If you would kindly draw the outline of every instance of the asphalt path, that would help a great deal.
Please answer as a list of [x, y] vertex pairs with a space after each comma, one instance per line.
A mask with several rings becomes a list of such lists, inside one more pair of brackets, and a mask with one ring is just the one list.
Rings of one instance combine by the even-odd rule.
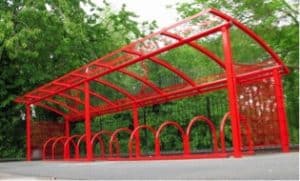
[[299, 180], [299, 152], [291, 152], [289, 153], [282, 153], [262, 154], [251, 156], [243, 157], [239, 159], [234, 158], [208, 159], [178, 160], [136, 161], [106, 161], [84, 162], [63, 162], [59, 161], [5, 162], [0, 163], [0, 179], [26, 179], [30, 180], [39, 179], [91, 179], [95, 180], [104, 179], [125, 179], [129, 180], [134, 179], [160, 179], [164, 180], [169, 179], [220, 179], [224, 180], [233, 179], [261, 179], [259, 180], [271, 179], [288, 180], [286, 179]]

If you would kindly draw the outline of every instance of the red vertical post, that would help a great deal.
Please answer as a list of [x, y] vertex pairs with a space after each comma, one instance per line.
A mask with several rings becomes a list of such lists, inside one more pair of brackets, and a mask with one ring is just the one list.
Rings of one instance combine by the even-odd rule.
[[[69, 119], [65, 118], [64, 117], [65, 125], [65, 135], [66, 137], [70, 137], [70, 124]], [[64, 150], [64, 158], [66, 161], [69, 157], [70, 150], [70, 146], [68, 143], [67, 147], [64, 148], [67, 150]]]
[[227, 84], [229, 103], [229, 107], [231, 118], [232, 135], [233, 149], [233, 153], [234, 157], [241, 157], [242, 155], [241, 151], [240, 130], [240, 117], [238, 107], [237, 96], [236, 77], [233, 65], [231, 47], [230, 40], [229, 27], [223, 27], [222, 29], [223, 47], [225, 62], [226, 74], [227, 80]]
[[64, 121], [65, 119], [65, 136], [68, 137], [70, 136], [70, 123], [69, 119], [65, 118]]
[[85, 125], [86, 143], [86, 155], [87, 153], [86, 159], [89, 161], [93, 160], [92, 159], [92, 154], [91, 137], [91, 128], [90, 111], [90, 102], [89, 87], [89, 83], [90, 82], [86, 81], [84, 83], [85, 102]]
[[278, 118], [280, 130], [280, 138], [281, 142], [282, 152], [289, 152], [289, 140], [288, 127], [285, 110], [284, 105], [283, 88], [281, 80], [281, 75], [278, 69], [274, 69], [273, 72], [274, 82], [276, 99], [277, 107]]
[[30, 104], [26, 104], [26, 159], [27, 161], [31, 161], [31, 109]]
[[[132, 109], [133, 113], [132, 111], [133, 117], [133, 123], [134, 129], [138, 127], [139, 125], [138, 110], [138, 109], [137, 105], [133, 105], [133, 111]], [[139, 132], [138, 130], [135, 137], [136, 141], [136, 157], [139, 157], [140, 155], [140, 137]]]

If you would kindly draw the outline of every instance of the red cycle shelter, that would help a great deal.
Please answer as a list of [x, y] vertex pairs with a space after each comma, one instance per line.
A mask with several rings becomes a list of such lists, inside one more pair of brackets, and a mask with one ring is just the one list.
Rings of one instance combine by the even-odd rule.
[[[149, 126], [139, 124], [138, 109], [146, 106], [159, 104], [178, 99], [220, 90], [226, 90], [228, 97], [229, 112], [224, 114], [224, 118], [220, 124], [224, 125], [227, 119], [230, 119], [232, 134], [233, 155], [240, 158], [243, 154], [242, 147], [245, 146], [242, 136], [243, 127], [246, 127], [247, 141], [248, 148], [270, 145], [279, 145], [285, 153], [289, 150], [289, 142], [287, 122], [285, 113], [282, 82], [282, 75], [287, 74], [288, 70], [279, 57], [262, 39], [247, 27], [235, 19], [215, 9], [209, 9], [204, 11], [136, 41], [92, 62], [17, 98], [16, 102], [26, 104], [26, 126], [27, 160], [31, 160], [32, 152], [31, 113], [31, 104], [54, 112], [62, 116], [65, 123], [65, 133], [59, 137], [45, 139], [43, 143], [45, 148], [50, 142], [52, 146], [52, 154], [54, 154], [55, 145], [61, 142], [65, 145], [64, 158], [68, 159], [70, 155], [69, 145], [76, 147], [76, 142], [71, 140], [75, 137], [86, 142], [86, 160], [93, 160], [93, 142], [97, 140], [101, 141], [96, 134], [91, 132], [91, 119], [96, 116], [128, 110], [132, 110], [133, 130], [122, 128], [112, 132], [101, 130], [101, 134], [106, 134], [110, 136], [110, 151], [114, 152], [117, 135], [121, 130], [132, 134], [128, 145], [130, 150], [129, 159], [144, 159], [139, 156], [139, 129], [149, 129], [155, 137], [155, 155], [148, 159], [197, 158], [202, 156], [198, 154], [191, 154], [189, 147], [189, 135], [192, 125], [198, 121], [203, 121], [208, 124], [212, 133], [214, 148], [212, 157], [224, 156], [224, 133], [221, 128], [219, 133], [210, 119], [204, 116], [198, 116], [192, 119], [189, 125], [185, 131], [177, 122], [167, 121], [156, 130]], [[160, 149], [159, 134], [166, 125], [174, 126], [179, 129], [183, 142], [183, 154], [178, 156], [160, 156]], [[245, 50], [234, 49], [236, 41], [232, 31], [238, 31], [242, 33], [241, 38], [246, 37], [262, 49], [267, 56], [257, 60], [251, 60], [245, 63], [235, 57], [235, 53], [245, 51], [250, 59], [255, 52], [250, 53]], [[179, 61], [167, 60], [163, 58], [169, 52], [183, 47], [189, 47], [206, 59], [199, 66], [201, 70], [189, 66], [189, 62], [184, 60]], [[70, 135], [70, 123], [84, 120], [85, 134], [81, 135]], [[153, 74], [161, 72], [157, 69], [162, 69], [175, 79], [161, 84]], [[219, 52], [207, 48], [204, 43], [209, 40], [220, 42]], [[135, 155], [131, 154], [132, 146], [132, 140], [135, 140]], [[215, 67], [213, 72], [205, 67], [209, 65]], [[198, 72], [206, 72], [205, 76]], [[112, 94], [118, 94], [118, 96], [109, 96]]]

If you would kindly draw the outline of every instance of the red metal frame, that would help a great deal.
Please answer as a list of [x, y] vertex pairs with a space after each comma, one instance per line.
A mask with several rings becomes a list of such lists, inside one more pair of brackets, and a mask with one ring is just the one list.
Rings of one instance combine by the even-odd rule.
[[190, 151], [189, 150], [188, 137], [185, 133], [184, 129], [176, 122], [172, 121], [165, 121], [164, 123], [160, 125], [160, 126], [156, 132], [155, 139], [155, 156], [159, 157], [160, 155], [161, 157], [160, 148], [160, 134], [165, 127], [169, 126], [173, 126], [178, 129], [178, 130], [181, 134], [182, 141], [183, 143], [183, 155], [188, 155]]
[[[191, 132], [191, 131], [194, 124], [198, 122], [204, 122], [209, 126], [212, 137], [213, 148], [213, 152], [218, 152], [218, 143], [217, 138], [216, 129], [212, 121], [206, 117], [204, 116], [196, 116], [198, 117], [194, 117], [190, 122], [187, 127], [186, 132], [187, 135], [189, 140]], [[189, 144], [189, 141], [188, 142]]]
[[[232, 131], [233, 143], [233, 155], [236, 157], [242, 157], [241, 144], [241, 118], [238, 105], [237, 86], [241, 84], [245, 84], [271, 77], [273, 77], [275, 82], [275, 90], [278, 113], [282, 151], [286, 152], [289, 151], [289, 142], [288, 127], [284, 107], [284, 102], [281, 78], [282, 74], [288, 73], [288, 70], [279, 57], [261, 38], [243, 24], [231, 17], [215, 9], [208, 9], [155, 33], [149, 35], [90, 63], [61, 77], [22, 96], [18, 97], [15, 101], [26, 105], [26, 132], [27, 160], [31, 160], [31, 126], [30, 105], [35, 105], [52, 111], [62, 116], [65, 121], [65, 135], [67, 138], [64, 143], [64, 159], [70, 159], [69, 146], [70, 142], [74, 143], [73, 138], [70, 134], [70, 123], [75, 121], [84, 120], [85, 128], [86, 149], [87, 155], [86, 160], [93, 160], [93, 150], [92, 146], [96, 138], [92, 138], [91, 127], [91, 121], [92, 117], [110, 113], [114, 113], [132, 109], [132, 113], [134, 129], [134, 135], [136, 143], [136, 156], [131, 158], [140, 159], [140, 150], [139, 129], [144, 128], [149, 129], [149, 127], [140, 127], [138, 119], [138, 108], [149, 105], [160, 104], [165, 102], [221, 89], [227, 89]], [[225, 71], [217, 75], [213, 75], [205, 82], [190, 77], [186, 73], [165, 60], [159, 58], [159, 55], [183, 45], [189, 46], [209, 58]], [[270, 60], [274, 64], [269, 64], [268, 67], [259, 67], [252, 69], [246, 69], [242, 73], [235, 70], [237, 66], [251, 66], [249, 65], [240, 65], [235, 62], [232, 57], [230, 36], [229, 31], [232, 26], [235, 26], [259, 44], [272, 58]], [[172, 125], [177, 127], [182, 134], [183, 140], [184, 158], [191, 158], [189, 147], [189, 135], [192, 125], [200, 119], [208, 124], [211, 130], [213, 140], [215, 156], [223, 156], [217, 154], [216, 134], [211, 122], [208, 118], [203, 117], [199, 117], [190, 123], [186, 134], [181, 126], [174, 122], [167, 122], [156, 132], [155, 143], [155, 155], [158, 160], [166, 157], [160, 155], [159, 136], [160, 131], [167, 125]], [[148, 70], [144, 64], [147, 60], [170, 71], [184, 81], [180, 83], [165, 87], [160, 87], [147, 78]], [[114, 72], [118, 72], [135, 80], [145, 86], [151, 88], [153, 92], [139, 93], [134, 94], [118, 85], [103, 77]], [[197, 43], [196, 40], [212, 35], [221, 34], [223, 46], [224, 60], [213, 52]], [[111, 100], [99, 92], [93, 92], [90, 88], [90, 81], [111, 88], [126, 97], [116, 100]], [[130, 71], [128, 67], [139, 62], [146, 73], [142, 75]], [[65, 92], [73, 89], [80, 91], [84, 94], [84, 101], [75, 95], [69, 94]], [[90, 100], [92, 96], [104, 102], [104, 103], [98, 106], [92, 106]], [[116, 141], [114, 137], [121, 130], [116, 130], [112, 135], [112, 139], [109, 146], [110, 153], [112, 154], [112, 144]], [[193, 24], [199, 17], [206, 18], [209, 20], [204, 23]], [[132, 149], [132, 137], [128, 144], [130, 151], [130, 156]], [[55, 99], [55, 96], [62, 96], [66, 101]], [[75, 102], [75, 106], [68, 104], [67, 100]], [[77, 104], [84, 105], [84, 110], [81, 110]], [[185, 26], [191, 26], [182, 31], [179, 29]], [[53, 104], [44, 104], [49, 101]], [[67, 111], [61, 111], [60, 108]]]
[[[225, 130], [224, 130], [227, 120], [229, 120], [230, 112], [227, 112], [223, 117], [220, 123], [220, 129], [219, 133], [220, 133], [219, 137], [221, 146], [221, 152], [226, 153], [225, 135]], [[252, 134], [250, 126], [246, 119], [242, 117], [241, 122], [244, 127], [245, 125], [246, 130], [248, 145], [248, 152], [249, 154], [253, 154], [254, 152], [254, 147], [252, 139]], [[242, 148], [244, 146], [241, 146], [241, 150]]]
[[[129, 128], [118, 128], [120, 129], [116, 129], [112, 134], [109, 141], [109, 152], [111, 157], [114, 157], [113, 146], [114, 143], [119, 141], [118, 140], [116, 137], [120, 132], [126, 132], [131, 135], [131, 131], [132, 132]], [[120, 154], [118, 153], [117, 152], [116, 157], [120, 157]]]

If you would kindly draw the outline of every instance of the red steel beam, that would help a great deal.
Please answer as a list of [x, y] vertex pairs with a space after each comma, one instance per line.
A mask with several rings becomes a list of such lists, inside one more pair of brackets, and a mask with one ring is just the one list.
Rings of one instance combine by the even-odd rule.
[[101, 79], [96, 79], [92, 80], [103, 85], [111, 88], [122, 94], [127, 97], [134, 102], [136, 102], [136, 100], [133, 95], [132, 96], [129, 92], [122, 88], [111, 83], [111, 82]]
[[66, 116], [68, 115], [60, 111], [55, 108], [51, 107], [40, 102], [38, 103], [33, 104], [40, 107], [41, 107], [45, 109], [47, 109], [60, 115], [64, 117], [68, 117]]
[[226, 69], [227, 85], [228, 93], [228, 97], [229, 107], [231, 118], [232, 141], [233, 145], [233, 153], [234, 157], [242, 157], [241, 146], [240, 119], [240, 115], [238, 106], [237, 87], [236, 85], [237, 81], [235, 71], [233, 66], [232, 57], [231, 44], [230, 39], [229, 28], [225, 27], [223, 29], [222, 27], [223, 48], [225, 61]]
[[91, 142], [91, 123], [90, 106], [90, 101], [89, 86], [89, 82], [86, 81], [84, 84], [85, 102], [85, 107], [84, 111], [85, 117], [85, 125], [86, 149], [86, 153], [87, 157], [86, 157], [88, 161], [91, 161], [92, 159], [93, 152]]
[[[116, 104], [115, 104], [109, 99], [101, 94], [93, 92], [94, 91], [89, 90], [89, 93], [95, 97], [101, 100], [114, 107], [116, 107]], [[76, 87], [72, 88], [80, 91], [84, 93], [84, 89], [82, 88]]]
[[79, 110], [68, 105], [62, 102], [49, 98], [48, 98], [43, 101], [51, 102], [67, 109], [70, 111], [74, 112], [72, 113], [80, 114], [80, 110]]
[[[195, 84], [192, 79], [191, 79], [184, 73], [178, 69], [173, 66], [169, 63], [159, 58], [152, 56], [154, 57], [149, 57], [149, 59], [155, 63], [160, 65], [166, 68], [180, 77], [192, 86], [195, 87]], [[124, 50], [124, 52], [125, 52], [133, 54], [140, 56], [143, 56], [143, 54], [139, 52], [132, 50]]]
[[[159, 94], [164, 95], [164, 92], [160, 90], [160, 88], [158, 87], [152, 82], [143, 78], [140, 76], [134, 73], [124, 69], [119, 69], [121, 70], [116, 70], [119, 72], [129, 76], [141, 82], [145, 85], [149, 86], [151, 88], [156, 92]], [[95, 63], [95, 65], [110, 69], [112, 69], [112, 66], [107, 65], [98, 63]]]
[[[58, 93], [57, 95], [62, 97], [65, 98], [75, 101], [75, 102], [80, 104], [83, 105], [84, 105], [84, 102], [79, 99], [65, 93]], [[92, 105], [91, 108], [92, 110], [96, 110], [95, 109]]]
[[[225, 68], [225, 66], [221, 59], [216, 55], [215, 54], [204, 47], [203, 47], [194, 41], [190, 41], [192, 42], [188, 42], [187, 44], [199, 51], [201, 52], [213, 60], [220, 66], [223, 68]], [[176, 34], [169, 32], [162, 32], [161, 34], [175, 39], [180, 41], [181, 40], [185, 39], [184, 38]]]
[[26, 104], [26, 132], [26, 159], [27, 161], [31, 161], [31, 155], [32, 157], [31, 148], [31, 108], [30, 104]]

